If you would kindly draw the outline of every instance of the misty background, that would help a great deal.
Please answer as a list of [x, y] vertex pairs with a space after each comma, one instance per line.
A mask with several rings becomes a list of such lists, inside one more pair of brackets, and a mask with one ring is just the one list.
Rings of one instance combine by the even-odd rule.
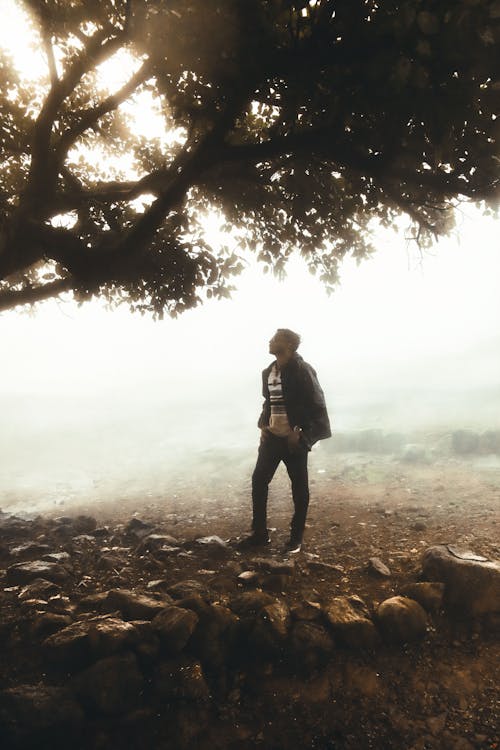
[[498, 223], [469, 209], [454, 235], [423, 254], [401, 234], [380, 233], [379, 252], [359, 266], [349, 260], [342, 265], [341, 285], [330, 298], [297, 257], [290, 265], [287, 278], [280, 283], [252, 263], [236, 281], [237, 289], [230, 301], [210, 301], [175, 320], [158, 321], [132, 314], [124, 307], [110, 312], [98, 301], [79, 307], [71, 302], [40, 303], [33, 313], [11, 311], [0, 315], [1, 377], [0, 408], [0, 508], [13, 510], [50, 509], [73, 501], [136, 498], [139, 506], [147, 497], [169, 497], [183, 476], [185, 492], [210, 480], [214, 493], [226, 491], [224, 476], [232, 465], [240, 491], [247, 491], [258, 440], [257, 420], [261, 405], [261, 371], [271, 360], [266, 344], [277, 327], [291, 327], [302, 335], [301, 355], [317, 369], [332, 420], [335, 437], [313, 449], [312, 470], [327, 471], [342, 434], [373, 429], [410, 435], [416, 431], [437, 434], [456, 429], [495, 430], [500, 428], [500, 319]]

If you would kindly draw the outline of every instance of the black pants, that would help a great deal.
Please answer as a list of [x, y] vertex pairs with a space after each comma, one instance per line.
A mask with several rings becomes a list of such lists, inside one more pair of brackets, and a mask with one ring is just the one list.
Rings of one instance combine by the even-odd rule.
[[291, 539], [295, 542], [300, 542], [303, 535], [309, 502], [308, 473], [307, 465], [308, 455], [308, 448], [301, 443], [295, 448], [290, 450], [287, 439], [268, 433], [260, 443], [256, 465], [252, 476], [253, 530], [258, 533], [263, 533], [267, 531], [267, 512], [268, 486], [272, 479], [280, 462], [284, 462], [291, 482], [294, 512], [291, 524]]

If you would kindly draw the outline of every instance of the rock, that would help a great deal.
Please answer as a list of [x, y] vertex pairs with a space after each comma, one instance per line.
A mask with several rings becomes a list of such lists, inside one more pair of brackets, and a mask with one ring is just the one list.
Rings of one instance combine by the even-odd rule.
[[295, 561], [279, 561], [269, 558], [255, 557], [250, 560], [250, 566], [256, 570], [274, 574], [293, 575], [295, 571]]
[[292, 618], [296, 620], [316, 621], [323, 617], [321, 606], [318, 602], [313, 602], [305, 600], [291, 608], [291, 612]]
[[224, 550], [228, 549], [228, 544], [220, 537], [216, 535], [210, 535], [208, 536], [202, 537], [195, 539], [195, 544], [204, 547], [211, 547]]
[[154, 678], [155, 691], [159, 699], [168, 701], [179, 699], [204, 702], [209, 700], [210, 694], [200, 662], [188, 657], [179, 657], [174, 660], [162, 663], [158, 666]]
[[69, 553], [65, 551], [59, 552], [51, 552], [47, 554], [43, 555], [42, 560], [50, 562], [62, 563], [67, 565], [71, 561], [71, 557]]
[[241, 573], [237, 576], [237, 580], [244, 585], [256, 585], [259, 580], [259, 574], [255, 571], [248, 570]]
[[185, 580], [172, 585], [167, 589], [168, 593], [176, 600], [188, 597], [195, 595], [199, 595], [203, 598], [210, 598], [210, 592], [207, 586], [201, 582], [196, 580]]
[[483, 557], [470, 552], [460, 550], [450, 545], [439, 545], [427, 549], [424, 554], [422, 564], [422, 576], [429, 581], [437, 581], [445, 583], [444, 601], [445, 607], [463, 616], [476, 617], [493, 613], [500, 612], [500, 563], [496, 561], [490, 561]]
[[6, 730], [11, 736], [28, 736], [37, 732], [58, 727], [63, 731], [65, 727], [79, 724], [83, 719], [83, 711], [69, 691], [65, 688], [49, 686], [40, 683], [32, 685], [23, 684], [5, 690], [0, 693], [0, 726]]
[[175, 654], [181, 651], [185, 646], [194, 631], [199, 619], [197, 614], [191, 610], [186, 609], [174, 606], [168, 606], [152, 620], [153, 627], [160, 639], [162, 645], [170, 654]]
[[365, 604], [362, 600], [357, 597], [339, 596], [330, 600], [324, 611], [327, 619], [334, 633], [342, 643], [353, 648], [373, 648], [379, 641], [379, 636]]
[[284, 639], [287, 635], [290, 624], [290, 610], [284, 601], [279, 600], [275, 602], [267, 605], [262, 608], [259, 614], [259, 618], [261, 622], [265, 622], [268, 626], [268, 628], [277, 639]]
[[411, 583], [404, 586], [400, 589], [400, 594], [416, 601], [428, 612], [435, 614], [442, 608], [444, 592], [445, 587], [443, 583], [423, 582]]
[[138, 518], [133, 517], [125, 526], [125, 533], [139, 540], [144, 538], [150, 535], [153, 527], [153, 525]]
[[157, 599], [147, 595], [123, 589], [113, 589], [107, 592], [107, 604], [111, 610], [119, 610], [126, 620], [142, 619], [150, 620], [164, 608], [172, 603], [172, 599], [168, 595], [164, 594], [162, 599]]
[[10, 585], [22, 585], [30, 583], [39, 578], [41, 578], [58, 583], [62, 583], [68, 579], [70, 575], [69, 571], [63, 566], [57, 563], [39, 560], [18, 563], [9, 567], [6, 574], [7, 580]]
[[332, 652], [334, 647], [333, 639], [324, 626], [318, 623], [300, 620], [293, 623], [290, 633], [289, 644], [291, 655], [296, 661], [300, 669], [307, 671], [311, 671], [324, 663]]
[[10, 555], [14, 557], [31, 557], [35, 556], [42, 555], [50, 551], [50, 546], [46, 544], [35, 542], [29, 542], [24, 544], [13, 546], [15, 547], [10, 548]]
[[251, 637], [252, 642], [257, 651], [265, 653], [273, 652], [284, 645], [288, 632], [291, 620], [288, 606], [282, 601], [277, 600], [270, 604], [266, 605], [260, 610], [255, 619]]
[[106, 715], [116, 715], [125, 713], [137, 707], [140, 703], [144, 679], [138, 667], [135, 655], [131, 653], [126, 653], [108, 657], [97, 662], [73, 678], [71, 685], [76, 694], [87, 708], [98, 711]]
[[203, 611], [198, 611], [199, 621], [190, 641], [190, 649], [201, 661], [205, 665], [215, 670], [223, 667], [233, 651], [239, 623], [239, 618], [225, 606], [216, 603], [206, 607]]
[[160, 650], [160, 640], [152, 625], [151, 621], [147, 620], [134, 620], [130, 622], [136, 630], [138, 635], [137, 643], [134, 650], [143, 664], [149, 665], [156, 663]]
[[43, 643], [44, 650], [49, 657], [60, 663], [72, 665], [87, 664], [95, 659], [115, 653], [132, 645], [137, 642], [137, 632], [131, 624], [114, 617], [98, 616], [87, 620], [77, 622], [63, 629], [46, 639]]
[[31, 633], [36, 638], [46, 638], [73, 623], [69, 615], [46, 612], [36, 617], [31, 626]]
[[378, 577], [388, 578], [392, 575], [390, 570], [380, 559], [376, 557], [371, 557], [368, 562], [367, 568], [370, 573]]
[[272, 604], [275, 600], [271, 595], [257, 588], [256, 590], [244, 592], [235, 596], [231, 599], [230, 606], [232, 611], [241, 616], [245, 616], [258, 613], [265, 605]]
[[418, 602], [403, 596], [394, 596], [382, 602], [377, 609], [377, 621], [387, 641], [395, 643], [407, 642], [419, 639], [425, 635], [427, 628], [427, 616], [425, 611]]
[[34, 581], [23, 587], [19, 593], [18, 598], [22, 600], [37, 598], [46, 598], [59, 592], [60, 588], [58, 585], [51, 581], [37, 577]]
[[172, 548], [178, 551], [181, 547], [177, 539], [169, 535], [155, 534], [148, 534], [142, 541], [140, 545], [138, 546], [137, 551], [141, 553], [145, 551], [156, 552], [164, 548]]
[[74, 531], [78, 534], [82, 535], [89, 534], [95, 530], [97, 526], [96, 518], [90, 516], [84, 515], [79, 515], [72, 519], [72, 524]]

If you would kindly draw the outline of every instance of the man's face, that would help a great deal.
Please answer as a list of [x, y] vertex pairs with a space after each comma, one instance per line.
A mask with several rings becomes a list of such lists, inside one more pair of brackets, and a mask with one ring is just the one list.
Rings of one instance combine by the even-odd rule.
[[292, 348], [288, 340], [282, 333], [276, 332], [269, 342], [269, 352], [276, 356], [291, 353]]

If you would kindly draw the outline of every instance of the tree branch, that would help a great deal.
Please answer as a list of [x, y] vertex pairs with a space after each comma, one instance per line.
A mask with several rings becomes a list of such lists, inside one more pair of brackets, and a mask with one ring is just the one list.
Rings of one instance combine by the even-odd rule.
[[67, 130], [62, 136], [57, 147], [57, 153], [59, 161], [65, 155], [71, 146], [83, 132], [93, 125], [104, 115], [114, 110], [133, 93], [138, 86], [147, 80], [152, 68], [152, 63], [148, 60], [141, 67], [123, 87], [114, 94], [106, 98], [102, 103], [95, 107], [80, 112], [80, 120], [75, 126]]
[[104, 42], [110, 29], [100, 29], [90, 39], [86, 48], [76, 58], [69, 67], [65, 75], [53, 83], [42, 108], [35, 122], [33, 131], [29, 180], [25, 196], [31, 204], [32, 216], [34, 206], [45, 202], [48, 195], [52, 193], [57, 175], [57, 168], [50, 146], [52, 127], [60, 106], [65, 99], [70, 95], [85, 73], [111, 55], [122, 43], [125, 35], [121, 33]]
[[30, 304], [50, 298], [55, 297], [64, 292], [69, 291], [73, 288], [74, 284], [72, 279], [69, 278], [65, 279], [60, 279], [50, 283], [37, 287], [27, 287], [21, 290], [12, 290], [0, 291], [0, 312], [11, 309], [17, 306], [22, 305]]

